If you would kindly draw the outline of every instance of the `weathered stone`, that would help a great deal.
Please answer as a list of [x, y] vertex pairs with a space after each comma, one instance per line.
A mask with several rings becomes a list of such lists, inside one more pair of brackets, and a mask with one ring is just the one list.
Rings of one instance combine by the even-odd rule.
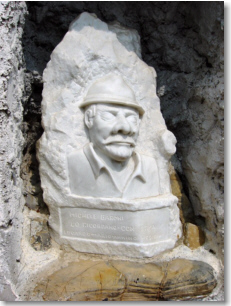
[[185, 224], [185, 222], [192, 222], [195, 220], [195, 216], [193, 210], [192, 204], [190, 202], [188, 198], [184, 192], [183, 188], [182, 183], [178, 175], [172, 165], [170, 165], [170, 177], [172, 192], [178, 199], [178, 206], [180, 210], [180, 217], [182, 224]]
[[[173, 163], [184, 179], [184, 184], [187, 188], [187, 193], [193, 206], [195, 215], [203, 219], [206, 227], [207, 247], [217, 254], [223, 261], [222, 248], [223, 243], [224, 189], [224, 74], [224, 2], [219, 2], [201, 3], [200, 9], [196, 4], [187, 2], [184, 11], [189, 13], [182, 28], [184, 33], [178, 40], [174, 33], [174, 39], [167, 40], [174, 45], [176, 49], [166, 47], [166, 55], [161, 63], [158, 83], [160, 88], [164, 88], [162, 92], [161, 101], [163, 112], [167, 125], [176, 136], [178, 142], [177, 149], [177, 155], [181, 164]], [[166, 24], [162, 39], [172, 36], [166, 30]], [[188, 36], [188, 44], [181, 44], [181, 38]], [[175, 72], [169, 71], [168, 64], [175, 66]], [[173, 58], [173, 53], [177, 53], [178, 63]], [[154, 37], [149, 44], [154, 46]]]
[[[151, 257], [173, 247], [181, 235], [181, 226], [176, 198], [171, 193], [168, 162], [175, 150], [176, 139], [172, 133], [167, 130], [162, 117], [156, 90], [155, 70], [143, 62], [136, 53], [140, 49], [135, 47], [139, 33], [121, 27], [122, 31], [118, 31], [119, 27], [117, 22], [115, 34], [112, 27], [98, 19], [96, 15], [84, 12], [75, 19], [61, 42], [54, 50], [43, 75], [44, 83], [42, 107], [42, 117], [44, 132], [38, 143], [38, 157], [44, 200], [49, 207], [50, 214], [49, 223], [53, 239], [61, 245], [68, 245], [80, 252], [134, 257], [138, 258]], [[126, 41], [118, 38], [125, 32], [128, 37]]]
[[170, 170], [170, 176], [172, 192], [175, 196], [177, 196], [179, 200], [181, 199], [182, 195], [182, 184], [179, 178], [179, 177], [173, 167], [171, 165]]
[[[37, 71], [41, 74], [50, 58], [51, 52], [62, 39], [67, 30], [70, 23], [77, 15], [84, 11], [92, 12], [107, 22], [115, 20], [130, 28], [136, 29], [141, 35], [142, 56], [145, 62], [154, 67], [158, 73], [158, 93], [160, 97], [161, 107], [167, 126], [176, 135], [178, 143], [178, 152], [174, 164], [183, 179], [192, 204], [196, 209], [197, 214], [206, 222], [206, 233], [209, 246], [223, 261], [223, 234], [224, 212], [223, 199], [224, 193], [223, 184], [223, 153], [224, 149], [223, 140], [224, 120], [223, 89], [224, 49], [223, 45], [224, 37], [224, 3], [220, 1], [206, 2], [148, 2], [144, 6], [142, 2], [136, 2], [132, 6], [127, 2], [65, 2], [46, 2], [27, 2], [29, 14], [25, 29], [24, 41], [27, 69], [33, 73]], [[27, 109], [34, 110], [35, 103], [38, 108], [41, 100], [37, 99], [36, 103], [29, 100]], [[33, 84], [33, 96], [41, 94], [42, 86], [38, 87]], [[32, 121], [29, 130], [34, 129]], [[32, 111], [31, 116], [36, 115]], [[40, 133], [38, 126], [36, 131]], [[209, 192], [204, 193], [205, 188]], [[38, 118], [35, 123], [39, 123]]]
[[195, 297], [202, 297], [207, 295], [213, 290], [216, 285], [216, 281], [213, 274], [212, 268], [207, 264], [203, 262], [197, 261], [191, 261], [184, 259], [176, 259], [169, 263], [166, 268], [167, 272], [163, 287], [163, 298], [166, 300], [189, 300]]
[[[1, 79], [3, 83], [0, 90], [4, 106], [1, 110], [2, 138], [3, 143], [1, 155], [2, 170], [1, 211], [2, 216], [1, 239], [2, 250], [0, 254], [1, 262], [0, 290], [1, 300], [25, 300], [25, 291], [41, 271], [49, 271], [55, 253], [52, 248], [45, 252], [38, 252], [29, 246], [21, 250], [22, 217], [23, 201], [19, 200], [23, 189], [19, 179], [20, 156], [23, 148], [20, 129], [24, 129], [20, 118], [22, 101], [24, 109], [24, 121], [27, 126], [24, 132], [26, 151], [33, 156], [33, 178], [26, 168], [22, 177], [29, 192], [36, 198], [39, 194], [29, 184], [36, 185], [39, 181], [38, 166], [35, 157], [35, 143], [42, 133], [40, 109], [42, 87], [41, 74], [50, 58], [51, 52], [61, 40], [68, 29], [69, 23], [79, 14], [84, 11], [94, 12], [105, 21], [117, 20], [124, 25], [138, 30], [142, 38], [142, 55], [146, 63], [155, 67], [158, 73], [158, 91], [161, 102], [161, 108], [168, 127], [177, 136], [178, 144], [177, 161], [174, 165], [179, 173], [192, 203], [196, 208], [206, 230], [206, 248], [211, 251], [206, 253], [203, 247], [187, 253], [190, 259], [198, 252], [205, 262], [213, 255], [215, 266], [217, 258], [223, 260], [224, 231], [223, 178], [223, 148], [222, 132], [224, 128], [223, 117], [223, 35], [224, 23], [223, 18], [224, 2], [156, 2], [136, 2], [132, 5], [128, 2], [103, 2], [79, 1], [53, 2], [49, 1], [39, 2], [1, 2], [0, 15], [1, 21]], [[207, 300], [220, 301], [225, 300], [220, 286]], [[23, 86], [24, 71], [23, 56], [27, 62], [27, 75], [33, 76], [32, 81], [29, 77]], [[223, 283], [220, 266], [216, 271], [218, 281]], [[27, 11], [25, 6], [29, 9], [25, 26], [23, 18]], [[23, 164], [29, 163], [26, 156]], [[34, 82], [39, 74], [39, 82]], [[26, 223], [28, 231], [31, 223]], [[24, 262], [27, 253], [31, 254]], [[40, 206], [45, 203], [37, 201]], [[21, 46], [23, 40], [23, 55]], [[199, 172], [197, 167], [200, 160]], [[29, 236], [25, 238], [29, 243]], [[195, 155], [195, 159], [190, 158]]]
[[39, 209], [38, 198], [33, 196], [32, 194], [27, 194], [25, 198], [26, 198], [26, 206], [31, 209], [36, 210], [38, 210]]
[[42, 296], [44, 301], [100, 301], [104, 300], [113, 301], [147, 301], [170, 300], [184, 300], [200, 298], [207, 295], [213, 290], [216, 285], [216, 281], [213, 274], [213, 270], [208, 264], [201, 262], [182, 259], [177, 259], [170, 262], [144, 264], [135, 262], [119, 261], [112, 260], [108, 261], [86, 261], [72, 262], [66, 267], [62, 268], [37, 285], [33, 292], [33, 296]]
[[10, 302], [15, 301], [16, 297], [13, 292], [11, 286], [8, 284], [4, 284], [3, 286], [2, 284], [1, 293], [1, 301], [5, 301]]
[[31, 211], [30, 214], [31, 223], [30, 226], [30, 243], [35, 250], [38, 251], [44, 251], [50, 248], [51, 246], [51, 239], [48, 227], [48, 218], [45, 216], [41, 214]]
[[190, 248], [193, 249], [195, 249], [203, 245], [205, 241], [205, 236], [201, 228], [198, 226], [194, 224], [190, 223], [185, 223], [184, 228], [184, 244]]
[[24, 97], [24, 71], [23, 50], [21, 42], [24, 28], [25, 17], [27, 10], [25, 2], [17, 2], [5, 1], [0, 3], [0, 82], [0, 166], [0, 245], [0, 300], [11, 301], [15, 299], [16, 294], [14, 290], [14, 285], [17, 281], [19, 271], [21, 270], [20, 264], [21, 246], [23, 210], [24, 203], [22, 189], [22, 182], [20, 176], [20, 167], [24, 140], [22, 135], [21, 126], [23, 120], [22, 109], [23, 111], [22, 101]]

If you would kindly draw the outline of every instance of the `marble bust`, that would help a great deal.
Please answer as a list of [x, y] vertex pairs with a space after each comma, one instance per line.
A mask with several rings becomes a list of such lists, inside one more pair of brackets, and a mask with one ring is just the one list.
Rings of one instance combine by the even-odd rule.
[[127, 198], [130, 199], [151, 197], [159, 194], [159, 180], [157, 164], [154, 158], [140, 154], [135, 151], [135, 147], [139, 131], [139, 126], [144, 110], [137, 102], [133, 91], [126, 83], [122, 76], [114, 74], [110, 74], [102, 78], [97, 79], [90, 87], [84, 100], [80, 107], [84, 109], [84, 121], [89, 133], [90, 142], [81, 149], [68, 156], [69, 181], [71, 193], [83, 196]]
[[167, 128], [160, 110], [160, 102], [156, 92], [156, 74], [154, 69], [141, 60], [138, 32], [119, 26], [108, 25], [90, 13], [83, 13], [72, 22], [64, 38], [51, 54], [51, 59], [44, 71], [43, 78], [44, 82], [42, 108], [42, 124], [45, 131], [38, 143], [37, 152], [44, 201], [49, 207], [49, 227], [52, 238], [61, 245], [65, 245], [77, 251], [98, 254], [124, 256], [141, 258], [153, 256], [173, 247], [181, 235], [181, 226], [177, 204], [177, 198], [172, 194], [168, 170], [170, 157], [175, 151], [175, 137]]

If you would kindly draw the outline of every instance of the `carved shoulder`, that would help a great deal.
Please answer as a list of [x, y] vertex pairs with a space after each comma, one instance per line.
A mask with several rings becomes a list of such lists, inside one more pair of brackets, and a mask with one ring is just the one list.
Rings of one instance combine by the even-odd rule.
[[144, 170], [149, 171], [153, 171], [158, 172], [158, 169], [157, 164], [155, 158], [145, 155], [141, 155], [142, 164], [144, 168]]
[[75, 173], [78, 172], [78, 174], [82, 174], [88, 168], [88, 164], [89, 164], [85, 155], [82, 149], [81, 149], [77, 151], [68, 155], [67, 159], [68, 161], [69, 174]]

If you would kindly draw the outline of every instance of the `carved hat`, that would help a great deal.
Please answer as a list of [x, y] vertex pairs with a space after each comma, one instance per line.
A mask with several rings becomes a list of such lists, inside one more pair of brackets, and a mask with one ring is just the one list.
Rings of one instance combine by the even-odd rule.
[[133, 90], [129, 87], [125, 81], [120, 75], [111, 74], [106, 76], [95, 81], [90, 87], [87, 93], [83, 102], [79, 107], [85, 107], [91, 104], [100, 103], [105, 103], [110, 104], [121, 105], [135, 108], [139, 111], [140, 115], [143, 115], [145, 111], [138, 103], [135, 96]]

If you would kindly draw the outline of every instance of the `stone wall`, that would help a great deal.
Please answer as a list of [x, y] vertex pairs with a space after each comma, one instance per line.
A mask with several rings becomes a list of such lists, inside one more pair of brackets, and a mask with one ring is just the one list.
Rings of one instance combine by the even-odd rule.
[[177, 150], [178, 165], [174, 164], [180, 175], [186, 191], [193, 206], [196, 217], [196, 222], [204, 228], [207, 236], [207, 248], [222, 258], [223, 244], [224, 200], [224, 167], [223, 163], [224, 159], [223, 153], [224, 145], [224, 83], [223, 74], [224, 64], [223, 23], [223, 3], [214, 2], [208, 3], [190, 4], [190, 9], [183, 6], [178, 12], [178, 21], [171, 28], [175, 38], [171, 42], [166, 25], [162, 36], [169, 46], [164, 52], [163, 60], [159, 63], [158, 84], [162, 110], [168, 127], [175, 135], [178, 141]]
[[[41, 111], [42, 73], [55, 46], [60, 42], [67, 31], [69, 25], [77, 15], [84, 11], [95, 13], [102, 21], [111, 22], [116, 20], [125, 26], [136, 29], [141, 36], [142, 56], [147, 64], [154, 67], [157, 72], [157, 82], [162, 111], [168, 127], [177, 137], [177, 152], [172, 161], [181, 179], [185, 193], [189, 197], [194, 213], [191, 222], [199, 225], [204, 231], [206, 235], [205, 247], [219, 258], [223, 260], [223, 149], [223, 48], [223, 2], [144, 2], [68, 2], [12, 2], [1, 4], [0, 8], [1, 28], [1, 44], [5, 48], [0, 50], [1, 56], [1, 74], [0, 79], [3, 85], [0, 87], [2, 100], [1, 109], [2, 140], [1, 151], [2, 191], [1, 226], [2, 242], [5, 250], [0, 252], [3, 263], [2, 297], [12, 299], [16, 276], [20, 267], [20, 242], [22, 223], [21, 213], [24, 203], [21, 199], [23, 193], [27, 207], [44, 215], [49, 213], [43, 201], [37, 162], [35, 155], [35, 144], [42, 134]], [[22, 184], [20, 178], [20, 168], [22, 152], [23, 158], [21, 169]], [[24, 30], [23, 27], [26, 10], [28, 10]], [[46, 241], [44, 248], [50, 245]], [[24, 68], [23, 58], [26, 64]], [[20, 40], [22, 35], [22, 46]]]
[[0, 75], [0, 132], [1, 136], [0, 153], [0, 176], [1, 184], [0, 197], [1, 201], [0, 212], [0, 239], [1, 243], [0, 256], [1, 271], [0, 276], [0, 292], [1, 300], [14, 300], [15, 296], [15, 286], [20, 268], [20, 260], [21, 252], [20, 243], [22, 231], [22, 212], [24, 204], [23, 195], [22, 181], [20, 177], [20, 170], [24, 140], [22, 134], [22, 124], [23, 118], [22, 114], [24, 98], [24, 64], [21, 40], [25, 18], [26, 6], [24, 2], [0, 2], [0, 56], [1, 60]]
[[[223, 93], [224, 89], [223, 76], [223, 54], [224, 50], [223, 37], [223, 2], [198, 3], [190, 2], [148, 2], [144, 5], [140, 2], [133, 3], [119, 2], [32, 2], [27, 3], [29, 12], [24, 33], [24, 51], [29, 77], [32, 83], [32, 98], [28, 101], [26, 122], [31, 122], [28, 132], [33, 134], [32, 140], [38, 138], [36, 131], [40, 137], [41, 131], [39, 110], [41, 101], [41, 75], [49, 59], [50, 54], [55, 47], [62, 39], [67, 30], [70, 23], [77, 15], [84, 11], [94, 13], [102, 20], [108, 22], [118, 21], [127, 27], [136, 29], [139, 33], [141, 38], [142, 56], [146, 63], [154, 67], [157, 72], [158, 93], [161, 103], [161, 107], [167, 126], [175, 135], [177, 139], [177, 152], [172, 161], [182, 181], [184, 189], [192, 204], [196, 216], [194, 222], [203, 228], [207, 236], [207, 248], [222, 258], [223, 232], [223, 178], [223, 134], [224, 106]], [[35, 165], [35, 173], [37, 163], [34, 159]]]

